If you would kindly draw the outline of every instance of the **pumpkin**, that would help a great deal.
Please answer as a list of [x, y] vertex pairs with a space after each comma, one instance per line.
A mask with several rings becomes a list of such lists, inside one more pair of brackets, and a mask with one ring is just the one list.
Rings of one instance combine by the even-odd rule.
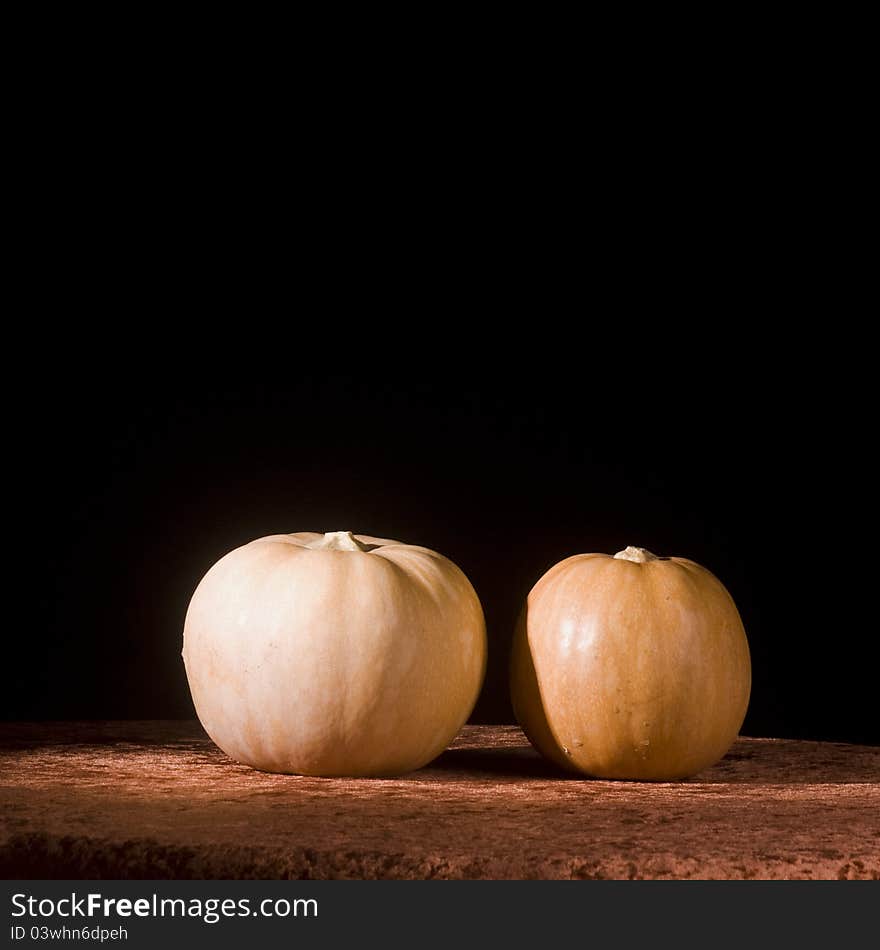
[[510, 668], [511, 692], [515, 715], [532, 744], [545, 756], [565, 769], [607, 779], [672, 780], [688, 777], [715, 763], [726, 753], [741, 727], [749, 700], [751, 677], [749, 648], [739, 613], [728, 591], [710, 571], [687, 559], [658, 557], [641, 548], [628, 547], [617, 555], [581, 554], [560, 561], [539, 580], [529, 594], [516, 628]]
[[378, 776], [404, 773], [423, 766], [444, 750], [471, 713], [484, 677], [487, 651], [485, 623], [479, 599], [464, 573], [448, 559], [427, 548], [345, 532], [303, 533], [263, 537], [229, 552], [208, 571], [193, 594], [185, 619], [183, 660], [197, 715], [210, 737], [231, 758], [260, 770], [321, 776]]

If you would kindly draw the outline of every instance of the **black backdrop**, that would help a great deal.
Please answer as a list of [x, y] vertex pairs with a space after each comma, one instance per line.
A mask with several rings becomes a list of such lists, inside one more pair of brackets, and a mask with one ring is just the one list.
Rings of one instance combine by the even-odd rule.
[[878, 739], [872, 656], [875, 635], [852, 605], [865, 587], [860, 570], [869, 554], [860, 533], [867, 480], [850, 435], [827, 405], [834, 386], [786, 336], [778, 347], [719, 307], [689, 322], [666, 301], [664, 310], [611, 303], [593, 308], [542, 299], [466, 302], [454, 297], [433, 308], [400, 299], [391, 310], [375, 292], [348, 306], [269, 306], [258, 299], [215, 295], [198, 307], [190, 294], [196, 317], [159, 321], [167, 299], [153, 298], [136, 313], [124, 302], [110, 326], [72, 328], [41, 351], [29, 397], [22, 402], [24, 495], [36, 589], [25, 629], [7, 634], [9, 670], [3, 697], [4, 718], [174, 718], [194, 715], [179, 654], [187, 601], [201, 576], [223, 552], [263, 534], [300, 530], [352, 530], [431, 546], [460, 564], [482, 598], [490, 636], [490, 670], [473, 721], [511, 721], [506, 682], [507, 650], [520, 601], [547, 567], [573, 552], [618, 550], [630, 544], [698, 560], [721, 577], [739, 606], [751, 644], [754, 684], [745, 734], [872, 742]]

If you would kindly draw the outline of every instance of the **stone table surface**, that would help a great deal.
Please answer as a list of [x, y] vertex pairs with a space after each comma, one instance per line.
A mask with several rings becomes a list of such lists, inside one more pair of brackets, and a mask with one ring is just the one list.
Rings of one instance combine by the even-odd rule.
[[566, 775], [540, 758], [514, 726], [469, 726], [431, 766], [396, 779], [324, 779], [261, 773], [232, 761], [213, 745], [197, 722], [163, 721], [0, 724], [0, 878], [356, 878], [745, 878], [880, 879], [880, 747], [741, 737], [721, 762], [685, 783], [642, 783], [600, 781]]

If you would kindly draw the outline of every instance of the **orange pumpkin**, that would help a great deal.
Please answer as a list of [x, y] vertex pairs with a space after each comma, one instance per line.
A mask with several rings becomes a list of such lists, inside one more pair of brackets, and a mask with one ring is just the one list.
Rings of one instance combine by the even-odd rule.
[[750, 695], [751, 671], [748, 644], [739, 613], [728, 591], [710, 571], [684, 558], [660, 558], [643, 549], [630, 547], [616, 555], [584, 554], [570, 557], [551, 568], [530, 592], [515, 634], [511, 668], [511, 692], [516, 717], [533, 745], [548, 758], [566, 769], [609, 779], [670, 780], [688, 777], [715, 763], [726, 753], [742, 725]]

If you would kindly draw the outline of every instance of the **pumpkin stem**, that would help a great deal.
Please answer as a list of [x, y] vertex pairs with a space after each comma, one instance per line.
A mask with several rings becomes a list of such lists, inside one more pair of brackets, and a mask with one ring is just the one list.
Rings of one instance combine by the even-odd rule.
[[646, 549], [632, 546], [627, 546], [625, 550], [619, 552], [614, 555], [614, 559], [618, 559], [625, 560], [637, 563], [643, 563], [654, 560], [661, 559]]
[[363, 544], [349, 531], [326, 532], [322, 538], [306, 546], [312, 549], [321, 550], [354, 551], [365, 552], [374, 549], [372, 545]]

